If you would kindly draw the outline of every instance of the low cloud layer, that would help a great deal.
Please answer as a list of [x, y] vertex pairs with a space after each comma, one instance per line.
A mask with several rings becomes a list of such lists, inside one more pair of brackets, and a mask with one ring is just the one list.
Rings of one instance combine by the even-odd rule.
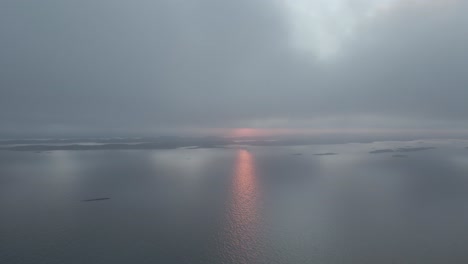
[[378, 6], [369, 1], [321, 1], [309, 1], [324, 10], [317, 13], [305, 12], [304, 1], [256, 0], [224, 1], [207, 0], [118, 1], [46, 1], [4, 1], [0, 6], [0, 33], [2, 37], [0, 52], [0, 136], [46, 135], [143, 134], [205, 132], [244, 127], [270, 129], [312, 130], [378, 129], [389, 130], [465, 130], [468, 107], [465, 101], [468, 96], [468, 19], [464, 14], [468, 7], [467, 1], [388, 1]]

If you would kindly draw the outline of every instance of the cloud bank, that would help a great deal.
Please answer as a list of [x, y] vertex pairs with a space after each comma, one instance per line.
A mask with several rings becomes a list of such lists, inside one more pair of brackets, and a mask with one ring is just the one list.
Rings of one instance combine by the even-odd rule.
[[468, 106], [465, 101], [468, 96], [468, 19], [464, 14], [468, 7], [467, 1], [383, 1], [377, 5], [375, 1], [240, 0], [236, 1], [199, 0], [123, 1], [45, 1], [3, 1], [0, 5], [0, 33], [2, 37], [0, 52], [0, 137], [39, 135], [150, 134], [224, 131], [236, 128], [252, 128], [297, 131], [393, 130], [450, 131], [467, 129]]

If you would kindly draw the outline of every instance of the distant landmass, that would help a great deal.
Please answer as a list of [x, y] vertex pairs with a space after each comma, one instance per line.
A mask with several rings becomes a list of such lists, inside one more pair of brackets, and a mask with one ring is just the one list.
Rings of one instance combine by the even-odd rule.
[[[189, 149], [210, 148], [224, 148], [232, 146], [246, 145], [251, 146], [290, 146], [303, 145], [324, 144], [319, 139], [307, 138], [282, 138], [276, 139], [242, 138], [206, 137], [192, 137], [160, 136], [162, 137], [142, 138], [109, 138], [55, 139], [30, 139], [8, 140], [0, 140], [0, 150], [17, 151], [32, 151], [39, 153], [48, 151], [65, 150], [73, 151], [86, 150], [140, 150], [185, 148]], [[394, 149], [379, 149], [368, 152], [374, 154], [380, 153], [407, 152], [412, 152], [433, 149], [435, 147], [403, 147]], [[337, 155], [337, 153], [321, 153], [313, 154], [316, 156], [326, 156]], [[298, 156], [303, 155], [302, 153], [293, 153], [292, 155]]]
[[403, 147], [405, 148], [389, 149], [380, 149], [372, 151], [371, 151], [368, 153], [375, 154], [383, 153], [402, 152], [413, 152], [422, 151], [426, 150], [435, 149], [435, 147]]
[[[174, 149], [184, 147], [189, 147], [190, 145], [183, 144], [177, 143], [142, 143], [140, 144], [111, 144], [89, 145], [72, 144], [70, 145], [26, 145], [4, 148], [5, 150], [20, 151], [43, 151], [66, 150], [133, 150], [156, 149]], [[209, 148], [224, 147], [210, 144], [202, 144], [193, 148]]]
[[66, 150], [133, 150], [156, 149], [173, 149], [185, 147], [190, 148], [212, 148], [223, 147], [235, 143], [230, 139], [215, 137], [192, 138], [184, 137], [159, 137], [157, 138], [131, 138], [127, 139], [123, 138], [101, 139], [68, 139], [28, 140], [15, 140], [1, 141], [0, 146], [1, 144], [0, 150], [23, 151], [34, 151], [39, 153], [43, 151]]

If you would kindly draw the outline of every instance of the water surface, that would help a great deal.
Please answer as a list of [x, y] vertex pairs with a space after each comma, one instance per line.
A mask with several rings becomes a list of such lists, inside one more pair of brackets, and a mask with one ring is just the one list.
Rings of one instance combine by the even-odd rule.
[[[239, 146], [225, 149], [122, 150], [28, 152], [0, 151], [0, 263], [7, 263], [296, 263], [468, 263], [468, 228], [468, 154], [463, 141], [383, 142], [360, 144], [266, 147]], [[407, 147], [436, 147], [422, 151], [405, 153], [405, 158], [394, 158], [395, 153], [368, 153], [380, 149], [395, 149]], [[329, 152], [336, 155], [315, 155]]]

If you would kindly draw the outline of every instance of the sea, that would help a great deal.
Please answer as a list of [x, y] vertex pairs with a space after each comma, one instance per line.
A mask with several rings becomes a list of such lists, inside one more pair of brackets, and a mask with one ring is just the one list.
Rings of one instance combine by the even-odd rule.
[[0, 151], [0, 264], [26, 264], [213, 263], [334, 263], [425, 263], [468, 263], [468, 141], [453, 139], [426, 140], [291, 146], [266, 146], [234, 145], [221, 148], [185, 148], [158, 150]]

